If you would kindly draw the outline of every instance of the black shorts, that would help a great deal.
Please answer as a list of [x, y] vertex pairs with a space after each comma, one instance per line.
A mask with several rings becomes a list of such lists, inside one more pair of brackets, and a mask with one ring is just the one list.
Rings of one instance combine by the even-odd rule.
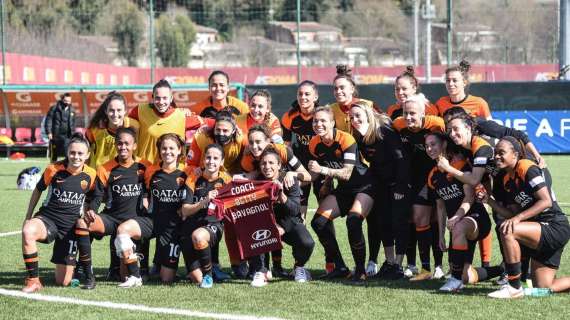
[[[199, 268], [200, 268], [200, 263], [193, 245], [192, 238], [193, 231], [180, 237], [180, 241], [184, 255], [185, 262], [188, 272], [190, 272]], [[214, 247], [221, 241], [223, 234], [223, 226], [219, 221], [200, 226], [197, 226], [195, 230], [200, 228], [204, 228], [208, 232], [210, 236], [210, 240], [208, 243], [210, 248]]]
[[156, 235], [156, 250], [155, 257], [154, 261], [160, 265], [172, 269], [177, 269], [181, 250], [180, 249], [180, 243], [179, 238], [175, 229], [164, 229], [161, 233]]
[[541, 226], [541, 235], [538, 246], [536, 250], [521, 246], [522, 254], [524, 256], [530, 257], [544, 265], [555, 269], [559, 269], [560, 262], [564, 247], [570, 238], [570, 226], [566, 217], [560, 217], [547, 222], [538, 222]]
[[152, 218], [147, 216], [138, 216], [131, 219], [135, 221], [138, 223], [139, 227], [141, 230], [141, 238], [146, 240], [151, 239], [156, 236], [154, 235], [153, 229], [154, 223]]
[[492, 225], [491, 222], [489, 215], [487, 212], [477, 212], [471, 213], [467, 214], [464, 218], [468, 218], [472, 219], [476, 222], [477, 226], [478, 234], [477, 238], [473, 241], [478, 241], [483, 239], [487, 237], [489, 234], [491, 230]]
[[66, 232], [64, 228], [58, 227], [56, 222], [48, 217], [44, 216], [35, 216], [38, 218], [44, 223], [47, 231], [47, 235], [46, 239], [39, 242], [48, 244], [55, 241], [52, 254], [51, 262], [55, 264], [68, 265], [74, 266], [76, 264], [77, 246], [76, 238], [74, 232], [75, 232], [74, 228], [69, 228]]
[[340, 188], [334, 189], [331, 195], [335, 196], [340, 212], [340, 216], [343, 217], [347, 215], [352, 207], [356, 197], [357, 193], [363, 193], [369, 195], [373, 200], [374, 198], [373, 189], [371, 183], [357, 190], [347, 191]]
[[[300, 205], [303, 206], [308, 206], [308, 204], [310, 196], [311, 187], [312, 183], [308, 183], [305, 185], [301, 186], [301, 194]], [[314, 192], [316, 188], [313, 188], [313, 190]]]
[[43, 221], [46, 227], [47, 232], [47, 236], [43, 243], [50, 243], [57, 239], [62, 239], [67, 236], [69, 232], [74, 233], [75, 227], [77, 220], [67, 219], [62, 219], [54, 215], [40, 212], [34, 217]]
[[101, 219], [103, 223], [104, 227], [104, 233], [91, 233], [94, 238], [98, 240], [101, 240], [104, 236], [111, 235], [116, 235], [116, 233], [118, 226], [126, 220], [121, 219], [114, 217], [114, 216], [103, 213], [102, 213], [98, 215]]
[[428, 189], [427, 184], [423, 183], [424, 184], [420, 184], [412, 186], [412, 203], [413, 205], [434, 206], [434, 202], [433, 201], [429, 199], [428, 193]]

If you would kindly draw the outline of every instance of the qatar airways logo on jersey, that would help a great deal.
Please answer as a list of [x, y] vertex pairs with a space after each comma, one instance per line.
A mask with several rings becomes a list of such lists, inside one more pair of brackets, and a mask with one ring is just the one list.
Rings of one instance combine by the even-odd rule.
[[331, 169], [342, 169], [344, 164], [336, 161], [330, 161], [324, 160], [323, 163], [325, 166]]
[[297, 140], [299, 143], [299, 144], [307, 146], [309, 145], [311, 138], [311, 136], [309, 135], [297, 135]]
[[517, 194], [516, 194], [514, 199], [516, 203], [520, 205], [522, 207], [520, 208], [525, 208], [531, 201], [532, 203], [533, 198], [525, 193], [526, 192], [522, 191]]
[[142, 184], [137, 184], [114, 185], [112, 187], [112, 191], [122, 197], [138, 197], [141, 193], [142, 188]]
[[463, 197], [463, 192], [462, 192], [457, 184], [453, 184], [453, 185], [447, 187], [439, 188], [437, 189], [437, 193], [440, 198], [444, 200], [448, 200], [456, 198]]
[[186, 190], [171, 190], [167, 189], [165, 190], [161, 190], [153, 189], [151, 192], [154, 198], [156, 198], [159, 202], [168, 203], [176, 203], [181, 201], [186, 198]]
[[71, 191], [69, 191], [61, 190], [57, 188], [53, 189], [53, 195], [57, 198], [58, 202], [67, 204], [76, 205], [80, 205], [84, 203], [85, 198], [85, 194]]

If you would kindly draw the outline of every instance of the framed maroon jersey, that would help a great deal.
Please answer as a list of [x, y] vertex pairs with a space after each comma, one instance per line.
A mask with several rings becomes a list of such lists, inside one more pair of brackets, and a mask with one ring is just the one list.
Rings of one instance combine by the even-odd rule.
[[259, 181], [241, 180], [239, 181], [234, 181], [220, 189], [218, 195], [210, 204], [208, 209], [208, 214], [217, 216], [218, 220], [223, 219], [224, 223], [235, 230], [241, 259], [259, 255], [268, 252], [282, 249], [282, 246], [273, 211], [273, 205], [277, 198], [279, 193], [278, 185], [270, 181]]

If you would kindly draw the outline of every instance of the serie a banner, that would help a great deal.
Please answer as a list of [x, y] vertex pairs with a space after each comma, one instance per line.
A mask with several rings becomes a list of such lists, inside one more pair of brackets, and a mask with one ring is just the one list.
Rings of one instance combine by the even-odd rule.
[[536, 147], [541, 153], [570, 153], [570, 112], [567, 110], [535, 110], [533, 111], [496, 111], [492, 112], [493, 120], [500, 124], [525, 132]]

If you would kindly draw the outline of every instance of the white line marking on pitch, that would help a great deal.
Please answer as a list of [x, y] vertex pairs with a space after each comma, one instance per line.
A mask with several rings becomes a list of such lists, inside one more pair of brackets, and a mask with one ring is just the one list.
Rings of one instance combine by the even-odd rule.
[[21, 231], [14, 231], [12, 232], [0, 233], [0, 237], [5, 237], [15, 235], [21, 234]]
[[246, 320], [281, 320], [281, 318], [267, 317], [261, 317], [246, 315], [238, 315], [218, 313], [214, 313], [195, 311], [183, 309], [167, 308], [152, 307], [141, 305], [122, 303], [118, 303], [106, 301], [97, 301], [83, 300], [65, 297], [36, 294], [30, 294], [19, 291], [4, 289], [0, 288], [0, 295], [22, 298], [40, 301], [54, 302], [106, 308], [110, 309], [129, 310], [140, 312], [145, 312], [161, 314], [167, 314], [187, 316], [213, 319]]

